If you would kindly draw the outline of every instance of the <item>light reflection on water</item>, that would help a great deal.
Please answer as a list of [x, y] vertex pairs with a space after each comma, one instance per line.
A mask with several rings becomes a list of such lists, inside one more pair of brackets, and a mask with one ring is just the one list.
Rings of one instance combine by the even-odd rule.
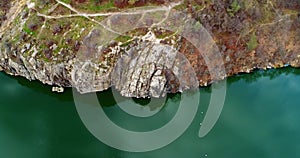
[[[120, 157], [124, 158], [153, 157], [187, 157], [191, 158], [198, 157], [225, 158], [229, 157], [258, 158], [300, 157], [300, 81], [300, 69], [285, 68], [287, 69], [271, 70], [263, 72], [259, 71], [252, 74], [241, 75], [229, 78], [229, 83], [226, 100], [222, 114], [214, 129], [204, 138], [197, 137], [200, 124], [204, 116], [201, 112], [206, 110], [210, 97], [209, 88], [201, 88], [201, 101], [197, 115], [189, 129], [177, 141], [162, 149], [145, 153], [131, 153], [115, 150], [101, 143], [86, 130], [77, 113], [73, 102], [71, 89], [67, 89], [65, 94], [57, 94], [51, 93], [51, 87], [43, 85], [37, 82], [30, 82], [21, 78], [10, 77], [0, 72], [0, 84], [0, 157], [21, 157], [26, 158], [55, 157], [100, 157]], [[99, 98], [105, 96], [108, 100], [101, 100], [104, 104], [107, 115], [117, 124], [125, 128], [139, 130], [150, 130], [161, 126], [170, 120], [177, 110], [180, 95], [176, 94], [168, 96], [168, 105], [159, 113], [151, 118], [139, 119], [123, 113], [115, 104], [109, 91], [97, 94]], [[142, 104], [143, 100], [136, 100]]]

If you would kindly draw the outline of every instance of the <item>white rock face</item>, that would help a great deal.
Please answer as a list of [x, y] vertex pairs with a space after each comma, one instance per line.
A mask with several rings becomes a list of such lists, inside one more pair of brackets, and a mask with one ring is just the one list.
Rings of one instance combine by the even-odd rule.
[[[73, 84], [81, 93], [100, 91], [108, 88], [114, 86], [123, 96], [128, 97], [146, 98], [147, 97], [159, 97], [164, 96], [169, 92], [173, 93], [198, 87], [196, 75], [189, 63], [182, 54], [179, 53], [170, 46], [156, 43], [152, 41], [144, 40], [146, 41], [139, 41], [139, 44], [130, 48], [119, 56], [117, 61], [113, 67], [106, 73], [102, 73], [101, 68], [90, 60], [83, 62], [79, 62], [75, 65], [71, 75], [72, 77]], [[181, 66], [186, 67], [186, 70], [180, 70]]]

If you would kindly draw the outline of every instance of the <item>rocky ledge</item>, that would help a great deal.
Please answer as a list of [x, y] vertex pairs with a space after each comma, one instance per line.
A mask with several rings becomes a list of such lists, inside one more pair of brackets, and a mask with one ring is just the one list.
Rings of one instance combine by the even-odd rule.
[[0, 1], [0, 70], [12, 75], [23, 76], [30, 80], [38, 80], [49, 85], [65, 87], [74, 87], [81, 93], [101, 91], [113, 86], [125, 97], [158, 97], [163, 96], [167, 93], [174, 93], [207, 85], [233, 75], [244, 72], [249, 73], [256, 69], [278, 68], [287, 66], [300, 67], [300, 0], [213, 0], [178, 0], [174, 1], [156, 0], [151, 1], [135, 0], [116, 0], [112, 1], [82, 0], [17, 0], [7, 1]]

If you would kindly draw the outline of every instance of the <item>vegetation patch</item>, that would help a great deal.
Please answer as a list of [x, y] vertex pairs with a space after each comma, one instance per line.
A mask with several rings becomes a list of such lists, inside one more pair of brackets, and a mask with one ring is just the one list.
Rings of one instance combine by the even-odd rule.
[[257, 48], [258, 44], [257, 39], [257, 35], [256, 37], [255, 33], [253, 33], [250, 38], [250, 39], [247, 43], [247, 47], [249, 50], [253, 50]]
[[133, 38], [130, 36], [119, 36], [115, 39], [117, 42], [121, 42], [124, 43], [129, 41]]
[[229, 14], [232, 18], [241, 8], [241, 7], [237, 0], [234, 0], [231, 4], [229, 8], [227, 8], [228, 15]]

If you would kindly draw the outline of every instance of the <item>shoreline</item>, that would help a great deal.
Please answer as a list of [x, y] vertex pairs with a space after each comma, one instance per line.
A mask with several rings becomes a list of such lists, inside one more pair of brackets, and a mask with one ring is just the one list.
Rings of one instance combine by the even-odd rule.
[[[18, 76], [10, 75], [3, 71], [0, 71], [2, 74], [16, 81], [23, 86], [30, 88], [42, 93], [56, 97], [57, 97], [61, 100], [66, 101], [71, 101], [72, 92], [71, 92], [73, 88], [71, 87], [65, 87], [64, 86], [65, 90], [63, 93], [55, 93], [51, 91], [53, 85], [44, 84], [41, 82], [37, 80], [31, 81], [27, 80], [26, 78], [22, 76]], [[295, 72], [292, 70], [300, 70], [300, 68], [299, 67], [295, 67], [287, 66], [287, 67], [264, 69], [256, 69], [250, 73], [244, 72], [231, 76], [226, 77], [226, 81], [228, 86], [242, 79], [246, 82], [250, 82], [251, 83], [256, 81], [257, 77], [252, 80], [247, 80], [246, 76], [249, 75], [257, 75], [257, 74], [270, 77], [273, 79], [283, 74], [289, 74]], [[110, 94], [111, 89], [112, 89], [116, 90], [114, 86], [113, 86], [106, 90], [96, 92], [96, 93], [100, 93], [102, 96], [107, 94], [108, 93]], [[210, 91], [211, 84], [210, 84], [206, 86], [199, 86], [198, 89], [206, 91]], [[176, 92], [178, 93], [169, 93], [168, 96], [171, 95], [181, 94], [181, 92]], [[295, 74], [300, 76], [300, 71], [299, 74]], [[150, 97], [152, 98], [150, 99], [156, 99], [154, 98]], [[148, 99], [150, 98], [146, 98], [144, 99]], [[84, 95], [88, 95], [88, 92], [87, 94]], [[275, 70], [276, 73], [274, 73]], [[290, 71], [285, 71], [288, 70]], [[260, 77], [262, 76], [257, 76]], [[216, 84], [218, 83], [213, 83]], [[140, 98], [135, 98], [138, 99]]]

